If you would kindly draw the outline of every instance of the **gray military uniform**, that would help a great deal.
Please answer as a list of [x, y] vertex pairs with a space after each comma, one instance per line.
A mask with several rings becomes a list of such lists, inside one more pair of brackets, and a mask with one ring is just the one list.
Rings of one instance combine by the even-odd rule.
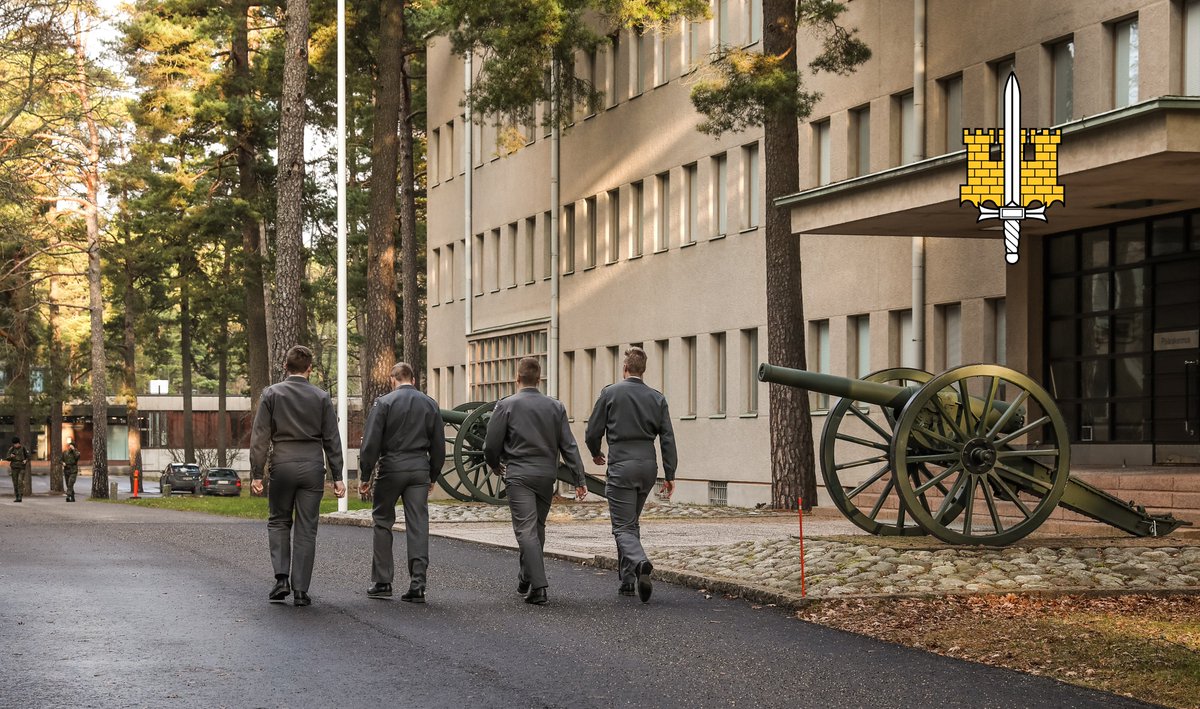
[[[262, 479], [269, 459], [271, 479], [268, 495], [268, 534], [274, 571], [277, 576], [289, 575], [293, 591], [307, 593], [315, 556], [315, 539], [327, 465], [330, 480], [341, 481], [343, 458], [335, 411], [328, 393], [312, 384], [303, 376], [293, 375], [263, 390], [251, 433], [250, 460], [252, 479]], [[292, 535], [293, 517], [296, 531]]]
[[637, 377], [629, 377], [603, 389], [590, 416], [585, 435], [585, 442], [592, 456], [601, 455], [601, 441], [607, 437], [608, 447], [606, 493], [610, 507], [610, 520], [618, 551], [619, 573], [623, 583], [634, 583], [637, 564], [648, 560], [640, 541], [640, 514], [657, 478], [657, 463], [654, 440], [657, 436], [662, 452], [665, 480], [674, 480], [677, 463], [677, 453], [668, 406], [664, 396]]
[[425, 589], [428, 561], [428, 488], [438, 477], [445, 459], [444, 423], [437, 403], [411, 385], [405, 384], [376, 399], [366, 421], [360, 453], [360, 478], [368, 481], [374, 471], [373, 510], [374, 529], [372, 569], [372, 582], [391, 584], [394, 578], [393, 537], [397, 501], [403, 499], [409, 576], [412, 589]]
[[543, 394], [536, 387], [527, 387], [497, 403], [488, 424], [484, 448], [486, 463], [495, 470], [503, 464], [513, 526], [520, 552], [520, 583], [529, 583], [534, 590], [548, 586], [543, 555], [546, 521], [554, 492], [560, 455], [570, 470], [577, 487], [585, 484], [583, 464], [563, 406], [559, 401]]

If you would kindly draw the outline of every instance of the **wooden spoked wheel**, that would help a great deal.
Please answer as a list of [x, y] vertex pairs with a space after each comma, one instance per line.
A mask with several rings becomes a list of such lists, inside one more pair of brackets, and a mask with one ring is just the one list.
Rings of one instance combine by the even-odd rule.
[[[820, 450], [821, 469], [827, 492], [835, 505], [852, 523], [867, 532], [878, 535], [920, 536], [927, 533], [907, 513], [896, 487], [896, 480], [890, 454], [896, 415], [891, 408], [872, 405], [843, 397], [829, 412], [823, 429]], [[862, 378], [867, 381], [905, 386], [922, 385], [934, 376], [922, 370], [907, 368], [894, 368], [876, 372]], [[905, 475], [922, 480], [928, 479], [929, 471], [919, 464], [913, 464], [905, 469]]]
[[[460, 501], [469, 501], [473, 499], [471, 491], [464, 485], [459, 475], [455, 464], [454, 445], [461, 427], [457, 423], [447, 422], [446, 446], [447, 450], [446, 461], [437, 481], [440, 487], [444, 490], [453, 498]], [[468, 402], [455, 407], [454, 411], [467, 413], [483, 405], [483, 402]]]
[[[1048, 393], [1028, 376], [999, 365], [969, 365], [953, 369], [931, 379], [904, 405], [894, 431], [892, 468], [903, 471], [914, 465], [925, 466], [933, 476], [923, 480], [909, 476], [896, 476], [896, 486], [909, 515], [930, 534], [950, 544], [1010, 545], [1033, 531], [1053, 512], [1068, 483], [1070, 444], [1064, 419]], [[955, 507], [962, 508], [962, 514], [951, 514]]]
[[459, 478], [474, 500], [497, 505], [507, 504], [506, 486], [503, 478], [494, 474], [488, 469], [484, 456], [483, 447], [488, 423], [496, 402], [488, 402], [472, 410], [463, 423], [455, 440], [453, 457]]

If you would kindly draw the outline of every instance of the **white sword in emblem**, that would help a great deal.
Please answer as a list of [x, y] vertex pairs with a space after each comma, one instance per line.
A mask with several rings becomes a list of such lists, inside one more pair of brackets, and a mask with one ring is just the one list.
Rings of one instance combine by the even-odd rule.
[[1022, 148], [1020, 122], [1021, 94], [1015, 72], [1011, 72], [1006, 83], [1004, 93], [1005, 107], [1003, 127], [1004, 131], [1004, 205], [1000, 215], [1003, 222], [1005, 246], [1005, 260], [1012, 265], [1018, 261], [1021, 219], [1025, 217], [1021, 196]]

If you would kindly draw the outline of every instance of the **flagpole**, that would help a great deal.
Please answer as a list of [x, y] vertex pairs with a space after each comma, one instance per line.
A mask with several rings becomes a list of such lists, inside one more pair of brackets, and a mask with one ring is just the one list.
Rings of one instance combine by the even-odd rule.
[[[337, 5], [337, 342], [337, 411], [339, 436], [344, 460], [348, 461], [348, 374], [347, 330], [348, 326], [347, 304], [346, 183], [346, 81], [345, 50], [346, 45], [345, 0], [338, 0]], [[338, 500], [338, 510], [344, 512], [348, 510], [349, 487], [348, 478], [348, 465], [344, 464], [341, 472], [343, 484], [346, 488], [346, 495]]]

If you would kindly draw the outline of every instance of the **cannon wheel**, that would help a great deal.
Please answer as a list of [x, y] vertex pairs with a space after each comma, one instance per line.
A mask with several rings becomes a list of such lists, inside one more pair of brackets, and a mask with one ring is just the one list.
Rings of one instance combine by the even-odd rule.
[[[888, 424], [886, 428], [867, 416], [862, 402], [843, 398], [829, 411], [822, 434], [820, 452], [822, 474], [827, 491], [836, 507], [854, 524], [868, 533], [887, 536], [920, 536], [928, 533], [907, 515], [905, 506], [897, 491], [889, 453], [896, 421], [892, 408], [881, 407]], [[924, 384], [934, 376], [920, 369], [894, 368], [871, 373], [862, 379], [868, 381], [901, 385]], [[866, 427], [865, 438], [845, 433], [843, 424], [856, 420]], [[932, 476], [926, 468], [918, 463], [909, 468], [909, 476], [927, 479]], [[852, 478], [852, 472], [870, 465], [871, 473], [866, 479]], [[885, 484], [878, 496], [872, 492], [859, 498], [869, 487], [880, 482]], [[874, 454], [859, 458], [859, 453], [849, 451], [850, 447], [874, 449]], [[889, 515], [895, 510], [894, 519], [880, 518], [880, 514]], [[887, 506], [889, 498], [895, 503]]]
[[[452, 423], [447, 423], [455, 432], [455, 437], [447, 439], [447, 460], [443, 467], [442, 473], [438, 476], [438, 484], [453, 498], [460, 501], [473, 501], [472, 493], [462, 482], [462, 478], [458, 475], [454, 455], [454, 444], [460, 427]], [[483, 405], [483, 402], [468, 402], [455, 407], [454, 411], [469, 412]]]
[[[899, 470], [914, 464], [926, 464], [935, 476], [919, 484], [903, 475], [897, 479], [897, 488], [911, 516], [932, 535], [951, 544], [1009, 545], [1034, 531], [1053, 512], [1066, 487], [1069, 475], [1069, 439], [1065, 421], [1050, 395], [1028, 376], [1003, 366], [979, 364], [959, 367], [932, 378], [905, 406], [896, 424], [892, 466]], [[936, 511], [921, 506], [918, 500], [938, 484], [948, 487]], [[1024, 419], [1026, 404], [1033, 404], [1042, 415], [1030, 422]], [[960, 505], [964, 513], [949, 523], [947, 510]], [[975, 520], [975, 511], [988, 515], [986, 521]], [[969, 399], [976, 399], [974, 410]]]
[[459, 478], [474, 500], [496, 505], [507, 504], [506, 487], [503, 478], [493, 474], [487, 467], [484, 457], [483, 447], [488, 422], [496, 402], [488, 402], [477, 407], [465, 419], [455, 440], [453, 457]]

